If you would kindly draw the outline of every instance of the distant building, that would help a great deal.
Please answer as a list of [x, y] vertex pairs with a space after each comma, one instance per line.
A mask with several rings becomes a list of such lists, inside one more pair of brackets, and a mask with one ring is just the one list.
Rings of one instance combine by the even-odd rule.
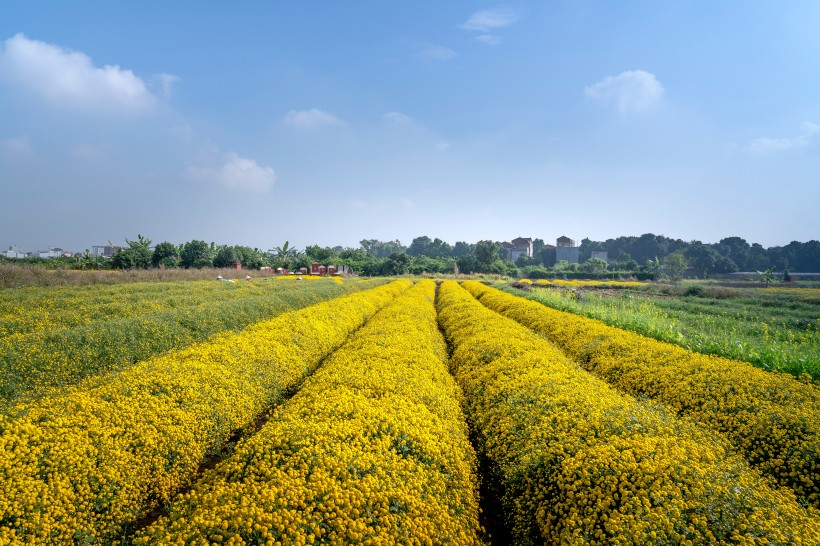
[[103, 246], [92, 246], [91, 255], [97, 257], [112, 257], [116, 252], [122, 248], [121, 246], [101, 245]]
[[518, 237], [510, 242], [506, 242], [502, 243], [502, 247], [506, 250], [507, 259], [513, 261], [517, 260], [519, 256], [533, 257], [533, 239], [531, 238]]
[[575, 246], [575, 241], [565, 236], [561, 236], [556, 241], [556, 262], [559, 262], [563, 260], [572, 263], [579, 263], [579, 247]]
[[10, 244], [8, 250], [4, 251], [2, 255], [7, 258], [24, 258], [28, 256], [28, 254], [20, 249], [21, 248], [11, 245]]
[[591, 256], [591, 258], [598, 258], [608, 262], [608, 251], [592, 251]]

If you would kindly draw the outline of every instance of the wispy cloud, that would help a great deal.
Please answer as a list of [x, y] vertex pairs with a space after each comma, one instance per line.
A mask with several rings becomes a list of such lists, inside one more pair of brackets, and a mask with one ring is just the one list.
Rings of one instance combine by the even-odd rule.
[[105, 159], [108, 155], [101, 148], [86, 143], [75, 146], [71, 151], [71, 156], [78, 160], [88, 162], [96, 162]]
[[476, 31], [486, 33], [509, 26], [516, 22], [519, 18], [517, 11], [509, 7], [504, 6], [496, 8], [478, 11], [470, 15], [466, 21], [458, 27], [470, 31]]
[[[149, 89], [145, 82], [131, 71], [115, 65], [95, 66], [87, 55], [44, 42], [30, 39], [21, 33], [4, 41], [0, 56], [0, 81], [23, 88], [58, 107], [92, 110], [138, 112], [150, 109], [156, 103], [156, 97]], [[163, 75], [166, 81], [174, 76]]]
[[29, 135], [23, 135], [21, 136], [7, 139], [0, 141], [0, 148], [6, 155], [22, 157], [34, 157], [34, 151]]
[[502, 38], [496, 35], [488, 34], [483, 34], [476, 37], [475, 40], [486, 45], [491, 46], [499, 45], [502, 41]]
[[155, 86], [158, 90], [159, 95], [166, 99], [170, 99], [174, 85], [180, 82], [181, 78], [172, 74], [164, 73], [153, 75], [152, 79], [155, 81]]
[[650, 110], [660, 102], [665, 92], [664, 88], [652, 73], [642, 70], [623, 71], [615, 76], [609, 76], [598, 82], [585, 88], [584, 93], [588, 98], [607, 106], [614, 106], [620, 112], [624, 114], [631, 112], [644, 112]]
[[394, 111], [383, 114], [382, 119], [386, 122], [397, 125], [407, 126], [415, 124], [414, 120], [410, 117], [400, 112]]
[[418, 52], [418, 57], [427, 62], [436, 62], [447, 61], [457, 57], [457, 53], [449, 48], [433, 44], [424, 44]]
[[276, 181], [276, 174], [272, 168], [260, 166], [254, 159], [241, 157], [236, 152], [230, 152], [224, 155], [221, 165], [214, 167], [200, 167], [188, 166], [187, 175], [191, 178], [196, 180], [214, 183], [232, 190], [245, 191], [257, 193], [265, 193], [271, 190]]
[[791, 150], [801, 150], [807, 148], [816, 134], [820, 133], [820, 125], [806, 121], [801, 126], [802, 134], [792, 138], [759, 138], [754, 140], [750, 146], [750, 150], [754, 153], [762, 155], [768, 155]]
[[475, 40], [485, 45], [492, 46], [496, 46], [502, 42], [502, 37], [491, 33], [509, 26], [515, 23], [520, 17], [517, 11], [509, 7], [504, 6], [496, 8], [478, 11], [470, 15], [466, 21], [458, 26], [463, 30], [482, 33], [474, 38]]
[[308, 110], [293, 110], [289, 111], [284, 120], [285, 123], [299, 129], [307, 130], [322, 126], [333, 125], [340, 125], [344, 122], [339, 118], [331, 114], [315, 108]]

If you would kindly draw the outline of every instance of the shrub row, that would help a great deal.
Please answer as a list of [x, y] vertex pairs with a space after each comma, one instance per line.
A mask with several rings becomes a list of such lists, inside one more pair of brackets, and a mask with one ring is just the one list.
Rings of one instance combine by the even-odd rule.
[[289, 310], [305, 307], [342, 294], [360, 290], [369, 285], [360, 283], [347, 283], [343, 286], [330, 281], [301, 285], [289, 284], [274, 292], [227, 302], [216, 300], [204, 305], [174, 309], [168, 309], [145, 315], [95, 323], [71, 329], [43, 332], [20, 336], [9, 336], [0, 340], [0, 407], [23, 396], [37, 397], [57, 388], [71, 385], [85, 377], [123, 368], [172, 349], [180, 349], [204, 340], [222, 331], [239, 329]]
[[746, 363], [692, 352], [680, 347], [606, 325], [599, 321], [548, 308], [540, 304], [508, 294], [469, 280], [462, 285], [488, 307], [532, 329], [556, 344], [588, 370], [619, 388], [635, 395], [651, 397], [674, 409], [687, 418], [724, 433], [753, 466], [796, 492], [801, 502], [820, 507], [820, 392], [816, 385], [800, 382], [790, 375], [764, 371]]
[[374, 317], [348, 343], [332, 354], [294, 397], [280, 407], [260, 432], [236, 448], [235, 454], [204, 477], [196, 487], [173, 505], [172, 512], [141, 533], [136, 543], [191, 544], [221, 543], [234, 544], [476, 544], [480, 542], [474, 454], [459, 401], [461, 393], [447, 369], [447, 350], [437, 326], [433, 304], [434, 282], [423, 280]]
[[491, 462], [503, 488], [503, 502], [515, 544], [705, 544], [709, 543], [776, 544], [816, 543], [820, 538], [818, 512], [800, 507], [789, 489], [775, 490], [716, 434], [676, 418], [658, 404], [637, 402], [581, 369], [554, 346], [526, 328], [484, 307], [452, 280], [441, 285], [438, 303], [439, 321], [452, 347], [451, 367], [466, 396], [466, 416], [478, 435], [478, 450]]
[[234, 432], [252, 423], [256, 417], [312, 372], [321, 359], [343, 343], [350, 334], [412, 283], [404, 280], [285, 314], [237, 333], [223, 334], [211, 341], [145, 361], [118, 374], [90, 379], [55, 396], [16, 405], [0, 421], [0, 541], [31, 543], [79, 543], [114, 540], [159, 503], [166, 501], [194, 479], [205, 457], [221, 450]]

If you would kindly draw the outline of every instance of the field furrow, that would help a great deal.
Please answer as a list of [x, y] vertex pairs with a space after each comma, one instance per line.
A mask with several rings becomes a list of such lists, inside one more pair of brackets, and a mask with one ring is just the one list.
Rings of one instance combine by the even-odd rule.
[[281, 406], [259, 433], [237, 447], [234, 455], [210, 472], [190, 493], [174, 503], [170, 514], [142, 532], [135, 543], [192, 544], [218, 543], [235, 544], [415, 544], [480, 544], [475, 461], [460, 403], [461, 393], [447, 369], [447, 351], [436, 323], [433, 282], [423, 280], [378, 314], [346, 344], [331, 355], [293, 398]]
[[151, 509], [168, 499], [196, 478], [200, 464], [208, 454], [219, 451], [235, 431], [251, 424], [255, 418], [303, 380], [326, 355], [343, 343], [348, 336], [412, 283], [405, 280], [287, 313], [239, 332], [224, 334], [208, 342], [144, 361], [118, 374], [89, 379], [56, 395], [14, 405], [0, 421], [0, 543], [82, 543], [115, 541]]
[[[818, 511], [801, 507], [790, 490], [773, 488], [737, 454], [723, 437], [675, 416], [659, 404], [636, 401], [583, 370], [542, 337], [480, 304], [454, 281], [443, 282], [438, 299], [439, 321], [452, 348], [451, 367], [465, 394], [467, 419], [478, 435], [478, 451], [492, 463], [502, 490], [503, 503], [515, 544], [708, 544], [712, 543], [765, 544], [817, 543], [820, 539]], [[480, 285], [469, 287], [480, 294]]]
[[462, 285], [488, 307], [528, 327], [557, 345], [591, 372], [626, 392], [658, 400], [687, 418], [725, 434], [752, 465], [781, 484], [792, 488], [803, 503], [820, 506], [820, 391], [815, 385], [801, 382], [789, 375], [767, 372], [745, 363], [697, 353], [607, 325], [595, 320], [551, 309], [540, 304], [493, 289], [472, 280]]

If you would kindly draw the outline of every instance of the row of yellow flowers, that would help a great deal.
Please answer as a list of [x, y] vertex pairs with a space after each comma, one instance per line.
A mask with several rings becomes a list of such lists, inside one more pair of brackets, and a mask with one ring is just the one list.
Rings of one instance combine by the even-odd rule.
[[397, 282], [316, 305], [254, 325], [239, 333], [223, 334], [208, 342], [145, 361], [123, 372], [88, 380], [60, 394], [10, 408], [8, 415], [0, 415], [0, 543], [68, 543], [95, 540], [113, 541], [160, 502], [166, 501], [194, 479], [205, 456], [220, 450], [235, 431], [252, 423], [265, 409], [278, 402], [365, 321], [412, 284], [408, 281]]
[[712, 432], [678, 419], [658, 404], [641, 402], [621, 393], [585, 371], [539, 335], [485, 307], [452, 280], [441, 285], [438, 303], [439, 321], [452, 347], [451, 367], [465, 394], [467, 418], [477, 433], [477, 448], [493, 465], [503, 487], [503, 502], [515, 544], [699, 544], [722, 543], [755, 544], [817, 544], [820, 539], [820, 521], [816, 510], [802, 508], [788, 489], [775, 489], [732, 451], [727, 441]]
[[820, 508], [820, 389], [814, 384], [799, 381], [790, 375], [763, 371], [747, 363], [692, 352], [680, 347], [606, 325], [599, 321], [561, 311], [470, 281], [463, 285], [485, 305], [521, 323], [555, 343], [590, 371], [621, 389], [639, 396], [647, 396], [660, 401], [690, 419], [726, 434], [750, 463], [782, 485], [791, 487], [802, 501]]
[[423, 280], [374, 317], [349, 342], [332, 354], [292, 399], [280, 407], [259, 433], [238, 446], [234, 455], [205, 476], [195, 488], [172, 505], [171, 513], [140, 533], [135, 543], [187, 544], [402, 544], [413, 545], [454, 544], [473, 545], [479, 543], [476, 465], [460, 403], [461, 393], [448, 371], [446, 347], [437, 326], [433, 301], [435, 284]]
[[[183, 348], [226, 330], [236, 330], [286, 311], [305, 307], [336, 296], [361, 290], [368, 284], [339, 285], [330, 281], [298, 285], [272, 284], [274, 289], [240, 290], [246, 297], [225, 301], [214, 294], [203, 304], [177, 308], [169, 308], [137, 316], [101, 320], [74, 328], [7, 336], [0, 339], [0, 408], [21, 397], [39, 396], [75, 383], [84, 377], [122, 368], [169, 350]], [[223, 294], [235, 290], [231, 287], [221, 287]]]

